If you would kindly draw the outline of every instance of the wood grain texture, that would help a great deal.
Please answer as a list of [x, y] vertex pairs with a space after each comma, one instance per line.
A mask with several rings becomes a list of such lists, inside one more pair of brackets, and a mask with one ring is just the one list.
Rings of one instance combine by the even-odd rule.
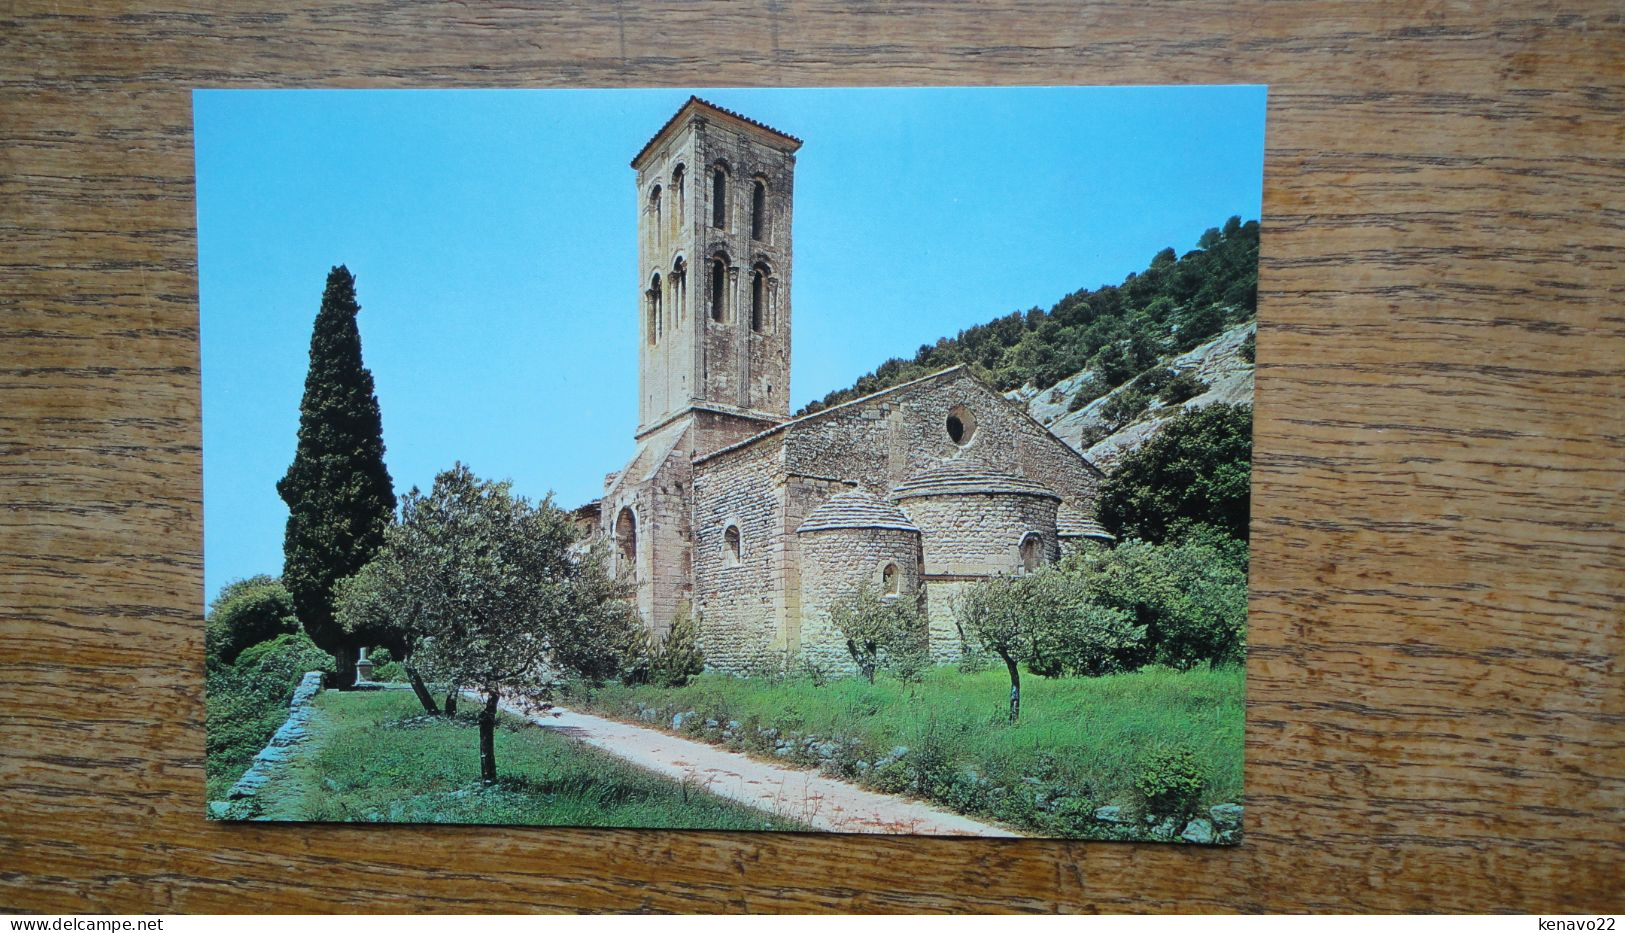
[[[41, 911], [420, 910], [1319, 910], [1625, 911], [1625, 689], [1622, 685], [1625, 461], [1625, 21], [1618, 3], [1040, 2], [837, 4], [826, 2], [505, 4], [358, 0], [281, 13], [233, 2], [165, 5], [3, 0], [0, 14], [0, 644], [0, 907]], [[1221, 851], [1162, 845], [468, 828], [267, 827], [203, 822], [200, 433], [190, 95], [192, 87], [1073, 84], [1260, 82], [1271, 84], [1260, 297], [1246, 844]]]

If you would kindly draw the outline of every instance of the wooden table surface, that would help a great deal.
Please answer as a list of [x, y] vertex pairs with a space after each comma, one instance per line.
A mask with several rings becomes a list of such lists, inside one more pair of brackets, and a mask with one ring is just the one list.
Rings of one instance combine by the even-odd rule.
[[[1039, 2], [844, 4], [825, 2], [506, 4], [358, 0], [295, 12], [263, 12], [277, 4], [0, 1], [0, 565], [0, 907], [36, 911], [428, 910], [1625, 911], [1625, 682], [1621, 679], [1625, 404], [1625, 6], [1593, 3]], [[202, 594], [197, 290], [189, 91], [194, 87], [1228, 83], [1271, 84], [1260, 291], [1245, 845], [1227, 850], [1144, 844], [487, 828], [209, 825], [203, 821]]]

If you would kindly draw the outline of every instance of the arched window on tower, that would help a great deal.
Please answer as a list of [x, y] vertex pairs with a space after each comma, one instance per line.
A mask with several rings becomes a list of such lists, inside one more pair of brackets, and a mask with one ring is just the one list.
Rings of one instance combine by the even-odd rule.
[[656, 184], [651, 191], [649, 208], [651, 216], [651, 225], [653, 232], [655, 245], [659, 245], [662, 240], [664, 224], [662, 214], [662, 190], [660, 185]]
[[686, 262], [680, 255], [674, 262], [669, 279], [673, 310], [674, 321], [678, 326], [683, 323], [686, 307]]
[[651, 345], [656, 344], [663, 334], [662, 301], [662, 283], [659, 273], [655, 273], [652, 277], [650, 287], [646, 293], [648, 321], [648, 340]]
[[726, 320], [727, 266], [726, 257], [720, 255], [711, 259], [708, 286], [708, 301], [711, 321], [722, 322]]
[[726, 228], [727, 210], [727, 174], [724, 168], [720, 166], [713, 169], [712, 184], [712, 226], [719, 228]]
[[753, 332], [762, 333], [766, 327], [768, 298], [767, 294], [768, 286], [768, 277], [765, 267], [759, 265], [753, 270], [752, 281], [750, 323]]
[[752, 238], [758, 240], [766, 239], [767, 232], [767, 192], [765, 182], [759, 179], [753, 184], [752, 203]]
[[671, 180], [671, 189], [674, 203], [671, 213], [675, 226], [680, 230], [685, 218], [686, 170], [684, 165], [680, 163], [674, 169]]
[[900, 571], [895, 563], [887, 563], [882, 571], [882, 594], [888, 596], [897, 596], [900, 591]]
[[620, 571], [624, 573], [635, 573], [637, 553], [635, 519], [631, 507], [623, 507], [618, 514], [614, 531], [614, 538], [619, 558]]
[[738, 566], [741, 560], [741, 539], [739, 529], [734, 525], [730, 525], [725, 529], [723, 556], [724, 566], [729, 567]]

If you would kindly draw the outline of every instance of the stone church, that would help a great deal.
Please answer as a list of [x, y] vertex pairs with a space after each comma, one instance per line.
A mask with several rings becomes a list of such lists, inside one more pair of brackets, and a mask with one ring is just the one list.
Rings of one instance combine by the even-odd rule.
[[607, 476], [603, 496], [575, 512], [594, 540], [609, 544], [615, 571], [635, 582], [636, 604], [650, 630], [662, 634], [685, 603], [696, 613], [708, 667], [728, 671], [804, 657], [834, 668], [850, 664], [843, 641], [829, 624], [828, 607], [866, 583], [892, 597], [919, 600], [927, 611], [931, 651], [940, 661], [957, 657], [961, 641], [950, 607], [955, 593], [968, 583], [1055, 560], [1069, 539], [1110, 539], [1092, 520], [1102, 473], [1015, 404], [959, 366], [800, 418], [790, 418], [792, 214], [796, 137], [699, 99], [691, 97], [634, 157], [639, 199], [639, 422], [636, 453], [624, 468]]

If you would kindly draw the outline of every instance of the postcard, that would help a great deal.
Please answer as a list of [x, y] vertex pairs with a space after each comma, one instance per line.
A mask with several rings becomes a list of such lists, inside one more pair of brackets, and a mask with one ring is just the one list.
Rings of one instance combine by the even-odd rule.
[[514, 91], [196, 91], [195, 98], [205, 495], [207, 803], [209, 819], [530, 825], [990, 836], [1233, 844], [1242, 841], [1249, 502], [1265, 88], [1251, 86]]

